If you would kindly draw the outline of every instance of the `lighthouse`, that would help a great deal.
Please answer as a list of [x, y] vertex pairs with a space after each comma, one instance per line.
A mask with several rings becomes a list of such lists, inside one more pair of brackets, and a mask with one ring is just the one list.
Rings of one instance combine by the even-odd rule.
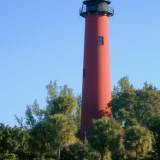
[[85, 31], [84, 50], [83, 73], [82, 99], [81, 125], [81, 137], [84, 141], [87, 137], [88, 130], [94, 120], [105, 116], [110, 118], [112, 115], [111, 106], [110, 101], [111, 103], [111, 91], [110, 68], [109, 45], [109, 40], [108, 21], [109, 17], [113, 16], [114, 12], [109, 6], [111, 2], [108, 0], [85, 0], [80, 10], [80, 16], [85, 17]]

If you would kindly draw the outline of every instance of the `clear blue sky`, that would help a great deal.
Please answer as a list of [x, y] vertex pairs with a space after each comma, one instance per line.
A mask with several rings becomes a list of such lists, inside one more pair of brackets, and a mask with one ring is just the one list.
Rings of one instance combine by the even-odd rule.
[[[36, 97], [42, 107], [45, 105], [46, 95], [46, 91], [45, 86], [48, 84], [50, 80], [56, 80], [60, 85], [67, 84], [74, 89], [76, 94], [81, 94], [82, 72], [83, 48], [84, 24], [84, 19], [79, 16], [78, 12], [81, 5], [81, 0], [60, 1], [50, 0], [28, 0], [24, 1], [20, 0], [1, 0], [0, 3], [0, 122], [12, 125], [17, 124], [13, 115], [23, 116], [27, 104], [32, 104], [32, 103]], [[160, 76], [159, 72], [160, 60], [160, 0], [154, 0], [150, 1], [142, 0], [113, 0], [112, 6], [115, 8], [115, 16], [110, 19], [110, 40], [111, 62], [111, 72], [112, 86], [116, 84], [119, 79], [125, 75], [129, 76], [131, 82], [137, 87], [141, 87], [145, 81], [151, 82], [159, 88], [160, 88]]]

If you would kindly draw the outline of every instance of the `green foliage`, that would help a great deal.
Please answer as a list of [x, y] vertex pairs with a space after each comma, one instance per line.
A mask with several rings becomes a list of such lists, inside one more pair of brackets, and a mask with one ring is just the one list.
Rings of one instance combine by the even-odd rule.
[[129, 82], [128, 78], [124, 77], [119, 81], [119, 85], [118, 86], [114, 88], [113, 94], [112, 105], [113, 117], [122, 123], [123, 123], [127, 126], [131, 124], [132, 119], [135, 119], [135, 115], [134, 108], [136, 104], [136, 95], [135, 91], [133, 87]]
[[27, 126], [31, 127], [35, 126], [36, 122], [36, 121], [33, 115], [32, 108], [29, 106], [27, 106], [26, 111], [25, 115], [26, 113], [26, 122]]
[[139, 123], [142, 125], [146, 126], [149, 122], [149, 118], [160, 114], [160, 92], [154, 87], [153, 86], [146, 83], [145, 83], [144, 87], [140, 90], [140, 89], [137, 90], [133, 88], [133, 87], [129, 82], [127, 78], [126, 77], [121, 79], [118, 86], [114, 88], [113, 95], [112, 106], [113, 114], [114, 118], [121, 122], [122, 123], [124, 123], [126, 127], [133, 124], [134, 123]]
[[53, 131], [52, 135], [54, 138], [54, 142], [56, 146], [66, 146], [75, 142], [76, 140], [75, 136], [76, 130], [77, 129], [73, 121], [66, 116], [62, 114], [55, 114], [55, 115], [51, 117], [49, 121], [50, 121], [50, 122], [53, 126], [54, 133]]
[[61, 97], [63, 96], [61, 96], [56, 98], [51, 102], [50, 102], [49, 106], [47, 108], [47, 113], [48, 115], [60, 113], [65, 114], [69, 114], [73, 113], [73, 111], [77, 104], [76, 100], [74, 98], [65, 96]]
[[145, 125], [147, 125], [149, 122], [150, 117], [156, 116], [160, 115], [160, 93], [156, 88], [151, 85], [148, 85], [146, 82], [142, 90], [136, 91], [137, 93], [137, 106], [135, 108], [135, 112], [137, 116], [138, 121], [142, 124]]
[[126, 129], [124, 143], [125, 143], [125, 147], [127, 152], [127, 155], [128, 159], [143, 159], [147, 157], [149, 152], [153, 151], [152, 150], [153, 138], [151, 132], [146, 128], [142, 127], [138, 125], [134, 126], [132, 126]]
[[[75, 134], [76, 130], [76, 127], [71, 119], [62, 114], [55, 114], [55, 115], [50, 117], [50, 118], [40, 122], [31, 130], [32, 140], [32, 144], [33, 150], [36, 149], [35, 152], [39, 154], [37, 155], [43, 156], [46, 154], [50, 155], [54, 155], [55, 153], [60, 154], [61, 149], [66, 146], [75, 142], [76, 140]], [[61, 155], [56, 155], [59, 156]]]
[[112, 156], [110, 151], [107, 149], [105, 151], [102, 159], [105, 160], [112, 160]]
[[58, 88], [56, 80], [55, 82], [50, 81], [50, 83], [46, 86], [48, 93], [47, 100], [50, 101], [56, 98], [58, 94], [57, 91], [58, 93]]
[[71, 145], [63, 149], [62, 154], [61, 160], [99, 160], [100, 158], [100, 154], [95, 151], [92, 149], [91, 149], [89, 145], [81, 143], [82, 142], [78, 142], [76, 143]]
[[[154, 156], [158, 157], [160, 157], [160, 116], [153, 116], [155, 117], [151, 117], [150, 116], [149, 121], [148, 125], [147, 125], [149, 129], [153, 132], [155, 142], [154, 147]], [[156, 159], [155, 157], [153, 158]]]
[[0, 159], [3, 160], [18, 160], [18, 156], [17, 158], [16, 154], [8, 153], [1, 154], [3, 153], [0, 154]]
[[47, 103], [45, 107], [41, 108], [36, 100], [32, 105], [27, 105], [24, 119], [16, 117], [18, 123], [20, 127], [11, 127], [0, 124], [0, 160], [49, 160], [53, 159], [60, 160], [125, 160], [136, 160], [140, 159], [149, 160], [160, 160], [160, 90], [147, 83], [145, 83], [142, 89], [135, 89], [126, 76], [119, 81], [118, 85], [114, 88], [112, 96], [112, 104], [113, 118], [109, 119], [104, 117], [95, 121], [87, 133], [88, 137], [88, 144], [81, 143], [77, 136], [80, 128], [81, 104], [81, 96], [76, 97], [71, 89], [66, 85], [59, 87], [56, 82], [51, 81], [47, 87], [48, 94], [47, 95]]
[[12, 128], [8, 126], [6, 126], [2, 124], [0, 124], [0, 159], [13, 159], [25, 157], [28, 153], [29, 155], [29, 148], [28, 143], [29, 135], [27, 131], [21, 128], [14, 127]]
[[52, 142], [54, 137], [52, 136], [52, 132], [54, 131], [51, 124], [46, 120], [41, 122], [39, 122], [35, 127], [34, 126], [30, 132], [31, 136], [31, 140], [30, 142], [31, 146], [31, 150], [36, 154], [40, 155], [41, 154], [47, 153], [51, 151], [53, 151]]
[[56, 114], [58, 115], [54, 115], [50, 120], [53, 125], [54, 132], [53, 133], [54, 141], [53, 141], [56, 147], [57, 153], [57, 158], [58, 160], [60, 159], [61, 149], [66, 146], [67, 146], [76, 142], [76, 138], [75, 135], [76, 131], [76, 127], [72, 121], [67, 117], [66, 116], [61, 114]]
[[88, 140], [91, 146], [101, 153], [102, 157], [108, 149], [114, 153], [116, 153], [119, 149], [121, 141], [121, 138], [123, 134], [123, 130], [118, 122], [117, 123], [114, 119], [102, 118], [94, 122], [89, 131], [88, 136]]
[[47, 88], [48, 89], [48, 93], [47, 104], [48, 104], [46, 110], [46, 116], [49, 116], [55, 114], [60, 113], [68, 115], [74, 114], [73, 113], [76, 109], [78, 107], [76, 99], [73, 93], [72, 89], [68, 88], [67, 84], [62, 87], [58, 87], [56, 82], [54, 83], [50, 83]]
[[46, 88], [47, 88], [48, 93], [47, 97], [47, 101], [49, 102], [60, 96], [61, 97], [66, 97], [64, 96], [70, 97], [74, 97], [73, 90], [66, 85], [65, 85], [61, 87], [58, 86], [56, 81], [54, 82], [51, 81], [47, 86]]
[[29, 129], [33, 128], [36, 124], [44, 119], [45, 111], [41, 109], [40, 108], [40, 107], [38, 103], [36, 99], [32, 105], [27, 105], [25, 113], [25, 119], [21, 117], [22, 118], [20, 118], [16, 116], [15, 117], [20, 127], [24, 128]]

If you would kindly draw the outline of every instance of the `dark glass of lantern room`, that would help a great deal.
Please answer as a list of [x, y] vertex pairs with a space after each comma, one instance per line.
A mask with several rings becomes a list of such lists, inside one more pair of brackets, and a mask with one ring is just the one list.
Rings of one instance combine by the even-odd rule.
[[104, 14], [109, 17], [114, 15], [114, 12], [113, 7], [112, 9], [109, 5], [111, 4], [111, 1], [109, 0], [86, 0], [82, 2], [84, 3], [83, 4], [81, 9], [80, 10], [80, 14], [83, 18], [84, 17], [89, 14], [96, 14], [100, 15], [100, 14], [104, 15]]

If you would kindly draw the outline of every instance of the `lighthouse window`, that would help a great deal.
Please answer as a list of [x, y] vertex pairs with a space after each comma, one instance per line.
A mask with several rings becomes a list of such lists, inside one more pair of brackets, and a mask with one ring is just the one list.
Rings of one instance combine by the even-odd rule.
[[85, 78], [85, 69], [83, 69], [83, 78]]
[[104, 43], [104, 37], [103, 36], [99, 36], [98, 39], [98, 43], [99, 45], [103, 45]]

